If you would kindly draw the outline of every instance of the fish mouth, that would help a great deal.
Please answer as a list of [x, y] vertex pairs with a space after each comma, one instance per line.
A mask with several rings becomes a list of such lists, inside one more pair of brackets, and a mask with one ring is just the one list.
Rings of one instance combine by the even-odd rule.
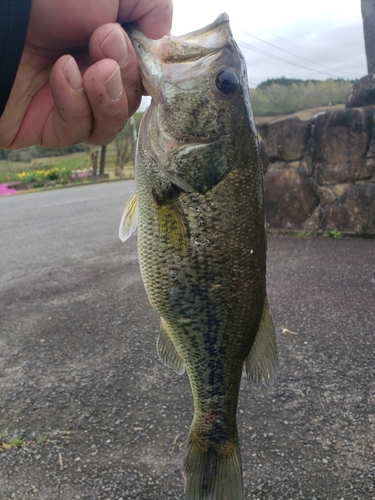
[[177, 63], [181, 62], [194, 61], [207, 55], [215, 53], [223, 48], [232, 34], [229, 24], [229, 16], [225, 13], [221, 13], [216, 20], [207, 26], [184, 35], [178, 36], [167, 35], [158, 40], [152, 40], [131, 25], [123, 25], [132, 42], [138, 56], [142, 59], [144, 52], [157, 55], [162, 62], [167, 63]]
[[229, 18], [228, 14], [224, 12], [219, 15], [213, 22], [206, 26], [202, 28], [195, 30], [184, 35], [181, 36], [184, 38], [193, 38], [217, 29], [220, 26], [225, 23], [229, 24]]
[[170, 64], [177, 64], [197, 61], [203, 57], [215, 54], [224, 48], [228, 42], [233, 36], [229, 24], [229, 16], [224, 12], [213, 22], [207, 26], [184, 35], [178, 36], [167, 35], [158, 40], [153, 40], [149, 38], [133, 26], [129, 24], [123, 26], [127, 33], [132, 43], [135, 50], [140, 68], [143, 85], [147, 93], [155, 99], [159, 97], [160, 93], [159, 84], [163, 71], [163, 66]]

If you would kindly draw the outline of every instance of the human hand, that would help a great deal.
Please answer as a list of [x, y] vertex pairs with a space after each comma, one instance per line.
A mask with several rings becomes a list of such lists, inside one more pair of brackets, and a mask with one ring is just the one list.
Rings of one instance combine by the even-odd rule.
[[48, 147], [62, 147], [79, 142], [100, 145], [109, 143], [124, 126], [127, 120], [137, 109], [141, 100], [142, 88], [136, 57], [129, 38], [118, 23], [131, 22], [148, 36], [152, 38], [159, 38], [169, 33], [172, 15], [172, 0], [33, 0], [29, 26], [24, 50], [13, 87], [5, 109], [0, 119], [0, 148], [13, 149], [39, 144]]

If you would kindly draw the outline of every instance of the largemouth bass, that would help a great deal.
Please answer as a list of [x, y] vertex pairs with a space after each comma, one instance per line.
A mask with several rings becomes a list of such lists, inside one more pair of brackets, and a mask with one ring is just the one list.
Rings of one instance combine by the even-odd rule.
[[241, 460], [236, 423], [236, 411], [241, 378], [244, 364], [249, 378], [257, 384], [271, 385], [277, 370], [277, 355], [274, 329], [266, 297], [266, 243], [263, 198], [263, 180], [258, 141], [250, 104], [245, 61], [232, 36], [227, 15], [223, 14], [209, 26], [181, 37], [166, 36], [154, 42], [132, 27], [128, 31], [138, 56], [144, 88], [153, 98], [140, 126], [135, 169], [136, 192], [126, 206], [120, 226], [120, 239], [126, 240], [138, 224], [138, 238], [141, 273], [149, 300], [162, 319], [156, 348], [163, 362], [180, 374], [186, 369], [194, 398], [194, 415], [183, 467], [186, 500], [241, 500], [243, 496]]

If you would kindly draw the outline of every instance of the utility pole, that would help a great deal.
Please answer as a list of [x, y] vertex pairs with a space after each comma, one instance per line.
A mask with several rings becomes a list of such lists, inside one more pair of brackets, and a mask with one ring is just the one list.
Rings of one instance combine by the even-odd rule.
[[356, 82], [354, 84], [347, 98], [346, 103], [346, 108], [360, 107], [364, 106], [375, 105], [375, 84], [373, 76], [375, 72], [375, 0], [361, 0], [361, 7], [363, 22], [365, 48], [368, 74]]
[[105, 144], [101, 149], [100, 166], [100, 172], [99, 170], [100, 175], [103, 175], [105, 171], [106, 157], [106, 151], [107, 147]]
[[375, 0], [361, 0], [361, 6], [363, 21], [364, 32], [365, 46], [366, 56], [367, 60], [368, 74], [372, 74], [375, 73]]

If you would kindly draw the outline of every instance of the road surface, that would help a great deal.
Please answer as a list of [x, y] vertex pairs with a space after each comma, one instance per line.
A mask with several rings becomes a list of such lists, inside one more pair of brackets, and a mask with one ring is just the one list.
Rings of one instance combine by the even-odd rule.
[[[183, 452], [192, 416], [192, 401], [186, 375], [179, 377], [156, 358], [155, 343], [159, 320], [147, 301], [139, 273], [135, 235], [123, 245], [118, 238], [118, 226], [126, 200], [133, 191], [134, 183], [127, 181], [0, 198], [0, 435], [28, 436], [32, 441], [45, 434], [47, 443], [0, 452], [0, 500], [66, 500], [85, 499], [146, 500], [183, 499], [183, 482], [180, 471]], [[280, 373], [272, 390], [258, 390], [243, 381], [240, 393], [238, 417], [243, 459], [245, 500], [375, 500], [375, 338], [375, 240], [271, 237], [269, 241], [268, 274], [269, 299], [277, 330], [280, 359]]]

